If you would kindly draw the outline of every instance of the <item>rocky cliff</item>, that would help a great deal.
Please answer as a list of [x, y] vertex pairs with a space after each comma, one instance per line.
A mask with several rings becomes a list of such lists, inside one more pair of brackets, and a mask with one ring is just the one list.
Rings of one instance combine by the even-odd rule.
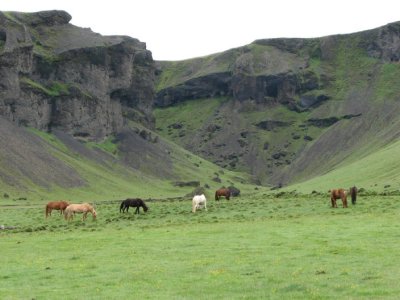
[[154, 76], [155, 70], [151, 52], [146, 49], [146, 45], [134, 38], [123, 36], [102, 36], [93, 32], [87, 28], [80, 28], [70, 24], [71, 16], [63, 11], [46, 11], [34, 13], [0, 12], [0, 114], [13, 122], [43, 130], [59, 129], [76, 137], [92, 140], [99, 140], [122, 129], [128, 118], [151, 128], [155, 122], [152, 113], [154, 94]]
[[[224, 167], [246, 171], [257, 176], [264, 183], [283, 184], [324, 174], [346, 161], [349, 162], [395, 140], [400, 129], [396, 116], [399, 112], [400, 86], [400, 22], [374, 29], [347, 35], [338, 35], [309, 39], [275, 39], [257, 40], [248, 45], [203, 57], [177, 62], [158, 62], [158, 75], [156, 83], [157, 128], [160, 133], [188, 149]], [[184, 110], [193, 117], [186, 119], [178, 110]]]
[[348, 48], [349, 52], [355, 47], [360, 50], [358, 54], [363, 55], [386, 62], [398, 62], [400, 58], [400, 22], [389, 24], [380, 28], [347, 35], [340, 35], [311, 39], [274, 39], [256, 40], [252, 44], [204, 57], [178, 62], [159, 62], [160, 74], [157, 85], [156, 106], [164, 107], [192, 99], [207, 98], [218, 96], [228, 96], [238, 101], [254, 100], [258, 103], [282, 103], [293, 109], [307, 108], [326, 100], [328, 96], [322, 94], [321, 90], [331, 85], [335, 79], [330, 69], [319, 68], [320, 62], [333, 62], [337, 59], [337, 55]]

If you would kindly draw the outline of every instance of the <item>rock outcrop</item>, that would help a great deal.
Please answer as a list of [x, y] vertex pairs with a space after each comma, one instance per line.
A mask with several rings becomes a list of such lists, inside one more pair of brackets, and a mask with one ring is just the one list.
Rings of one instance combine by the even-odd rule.
[[77, 27], [69, 23], [71, 16], [63, 11], [46, 11], [35, 13], [26, 13], [4, 12], [0, 14], [0, 114], [10, 120], [19, 124], [45, 130], [59, 129], [77, 137], [94, 140], [102, 139], [106, 136], [117, 132], [122, 129], [127, 117], [152, 129], [154, 122], [152, 111], [154, 96], [154, 78], [155, 68], [151, 53], [146, 49], [146, 45], [136, 39], [124, 36], [102, 36], [87, 29]]

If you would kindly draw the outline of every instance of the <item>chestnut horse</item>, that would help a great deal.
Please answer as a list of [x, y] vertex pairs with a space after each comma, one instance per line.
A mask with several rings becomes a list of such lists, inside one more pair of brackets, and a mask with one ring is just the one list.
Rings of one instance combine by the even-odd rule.
[[46, 215], [46, 218], [51, 215], [52, 210], [60, 210], [60, 214], [63, 214], [66, 208], [69, 204], [69, 202], [65, 201], [52, 201], [47, 203], [45, 211]]
[[337, 208], [336, 200], [339, 199], [341, 199], [342, 200], [343, 208], [347, 208], [347, 191], [341, 188], [340, 189], [336, 189], [330, 190], [331, 196], [331, 200], [332, 208]]
[[96, 220], [97, 214], [95, 210], [91, 205], [87, 203], [82, 203], [84, 204], [71, 204], [65, 209], [64, 216], [67, 221], [72, 220], [75, 213], [83, 213], [82, 221], [86, 220], [87, 216], [87, 214], [90, 212], [92, 215], [94, 220], [95, 218]]
[[351, 196], [351, 200], [353, 205], [355, 205], [356, 204], [357, 194], [358, 191], [356, 187], [354, 186], [350, 188], [349, 191], [349, 192]]
[[228, 201], [230, 198], [231, 193], [229, 189], [225, 188], [222, 188], [218, 189], [215, 193], [215, 200], [217, 200], [218, 201], [221, 196], [224, 196]]
[[148, 208], [142, 199], [138, 198], [130, 199], [129, 198], [127, 199], [122, 201], [120, 207], [120, 212], [127, 212], [129, 211], [129, 207], [136, 207], [135, 214], [139, 214], [139, 208], [142, 207], [145, 213], [146, 211], [147, 213]]

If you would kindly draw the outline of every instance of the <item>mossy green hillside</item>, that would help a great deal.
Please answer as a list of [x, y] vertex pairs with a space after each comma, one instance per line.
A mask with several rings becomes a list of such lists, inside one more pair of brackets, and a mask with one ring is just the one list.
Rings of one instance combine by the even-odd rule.
[[294, 190], [301, 192], [308, 193], [312, 191], [318, 191], [323, 192], [333, 188], [337, 188], [341, 187], [346, 188], [356, 185], [357, 187], [379, 192], [386, 191], [396, 191], [400, 190], [400, 178], [398, 172], [400, 165], [398, 158], [400, 154], [400, 142], [396, 141], [391, 144], [364, 157], [361, 157], [352, 163], [344, 164], [339, 168], [330, 171], [323, 175], [316, 177], [305, 182], [301, 182], [287, 187], [287, 190]]
[[[204, 126], [212, 122], [220, 106], [229, 99], [225, 98], [209, 98], [207, 99], [197, 99], [193, 101], [184, 102], [177, 105], [166, 108], [157, 108], [154, 110], [154, 114], [156, 121], [156, 127], [159, 134], [181, 145], [186, 142], [190, 142], [193, 136]], [[179, 131], [174, 130], [174, 127], [181, 127], [182, 126], [183, 130]]]

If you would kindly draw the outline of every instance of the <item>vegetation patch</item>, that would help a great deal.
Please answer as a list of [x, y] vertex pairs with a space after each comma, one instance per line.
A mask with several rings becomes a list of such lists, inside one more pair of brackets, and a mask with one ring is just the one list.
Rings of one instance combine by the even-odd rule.
[[35, 89], [43, 93], [48, 96], [52, 97], [56, 97], [69, 94], [69, 88], [67, 84], [59, 82], [54, 82], [48, 87], [43, 86], [41, 83], [32, 80], [32, 79], [25, 77], [23, 77], [19, 80], [23, 83], [34, 89]]
[[381, 66], [379, 79], [375, 87], [375, 97], [377, 101], [394, 100], [399, 100], [400, 90], [400, 64], [396, 63], [386, 63]]
[[115, 156], [118, 154], [118, 144], [115, 138], [115, 136], [109, 136], [102, 142], [86, 142], [86, 145], [90, 148], [98, 148]]

